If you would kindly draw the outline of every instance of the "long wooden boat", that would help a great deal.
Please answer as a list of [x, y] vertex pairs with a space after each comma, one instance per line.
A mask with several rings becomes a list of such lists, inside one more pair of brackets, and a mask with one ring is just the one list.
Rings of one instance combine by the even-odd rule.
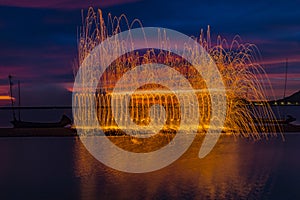
[[70, 118], [65, 115], [64, 114], [59, 122], [49, 123], [33, 122], [29, 122], [25, 121], [17, 120], [16, 119], [10, 122], [13, 124], [14, 128], [57, 128], [64, 127], [68, 125], [71, 125], [72, 122]]

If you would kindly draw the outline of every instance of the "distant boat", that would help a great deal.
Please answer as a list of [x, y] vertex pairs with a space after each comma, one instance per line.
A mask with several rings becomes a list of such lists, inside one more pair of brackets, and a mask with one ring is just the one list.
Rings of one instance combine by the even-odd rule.
[[71, 119], [65, 115], [64, 114], [59, 122], [49, 123], [33, 122], [29, 122], [18, 120], [14, 120], [10, 122], [13, 124], [14, 128], [57, 128], [64, 127], [71, 124]]
[[[72, 122], [70, 118], [65, 115], [64, 114], [59, 122], [32, 122], [22, 121], [20, 115], [20, 109], [21, 105], [20, 100], [20, 83], [18, 80], [18, 90], [19, 95], [18, 100], [19, 104], [18, 109], [19, 113], [18, 111], [19, 116], [17, 121], [14, 107], [14, 103], [13, 98], [11, 98], [11, 104], [13, 115], [13, 120], [10, 122], [13, 124], [14, 128], [62, 128], [68, 125], [71, 125]], [[12, 97], [13, 97], [12, 90], [12, 84], [13, 86], [12, 80], [12, 76], [10, 75], [8, 76], [9, 80], [11, 97]]]
[[287, 125], [291, 123], [292, 122], [296, 121], [296, 118], [292, 117], [294, 116], [289, 115], [288, 114], [286, 119], [273, 119], [275, 120], [267, 119], [258, 119], [260, 120], [254, 119], [255, 124], [256, 123], [271, 124], [278, 124]]

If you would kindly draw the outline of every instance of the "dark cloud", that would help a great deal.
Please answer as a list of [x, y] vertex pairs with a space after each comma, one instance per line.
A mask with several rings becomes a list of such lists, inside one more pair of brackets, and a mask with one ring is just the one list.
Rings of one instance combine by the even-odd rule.
[[96, 0], [53, 0], [49, 1], [35, 0], [25, 0], [27, 1], [21, 0], [13, 0], [15, 1], [7, 0], [2, 0], [0, 3], [1, 6], [23, 7], [30, 8], [39, 8], [70, 9], [79, 9], [84, 8], [90, 6], [109, 7], [110, 6], [123, 4], [138, 1], [136, 0], [100, 0], [102, 1]]
[[61, 87], [62, 86], [58, 84], [54, 84], [32, 85], [32, 84], [28, 87], [22, 87], [22, 105], [27, 106], [56, 106], [71, 105], [72, 101], [71, 92], [67, 91], [66, 89]]

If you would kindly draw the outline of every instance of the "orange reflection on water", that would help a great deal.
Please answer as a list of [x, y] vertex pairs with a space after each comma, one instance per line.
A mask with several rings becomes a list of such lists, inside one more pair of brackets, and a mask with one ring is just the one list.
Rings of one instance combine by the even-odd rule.
[[[202, 159], [198, 159], [198, 152], [202, 142], [203, 136], [198, 136], [188, 151], [178, 160], [167, 167], [160, 170], [149, 173], [141, 174], [133, 174], [116, 171], [102, 164], [91, 156], [79, 139], [76, 141], [75, 170], [76, 175], [80, 178], [80, 187], [82, 199], [100, 197], [96, 199], [201, 199], [222, 199], [259, 198], [263, 197], [272, 186], [272, 173], [270, 165], [274, 170], [281, 155], [279, 150], [268, 151], [266, 147], [268, 144], [263, 141], [255, 142], [245, 139], [239, 138], [235, 141], [232, 136], [227, 136], [223, 135], [220, 139], [218, 143], [209, 155]], [[268, 141], [269, 144], [273, 142]]]

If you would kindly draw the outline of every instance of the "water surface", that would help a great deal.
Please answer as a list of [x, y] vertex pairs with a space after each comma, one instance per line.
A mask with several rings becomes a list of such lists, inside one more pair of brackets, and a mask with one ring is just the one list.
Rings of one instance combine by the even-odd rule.
[[285, 135], [285, 142], [279, 137], [254, 142], [248, 139], [237, 138], [235, 139], [231, 136], [222, 136], [213, 151], [203, 159], [196, 158], [201, 144], [196, 142], [179, 160], [167, 167], [158, 171], [144, 174], [130, 174], [117, 171], [105, 166], [91, 156], [77, 137], [58, 138], [54, 137], [4, 138], [0, 138], [0, 199], [300, 199], [300, 168], [299, 153], [300, 133]]

